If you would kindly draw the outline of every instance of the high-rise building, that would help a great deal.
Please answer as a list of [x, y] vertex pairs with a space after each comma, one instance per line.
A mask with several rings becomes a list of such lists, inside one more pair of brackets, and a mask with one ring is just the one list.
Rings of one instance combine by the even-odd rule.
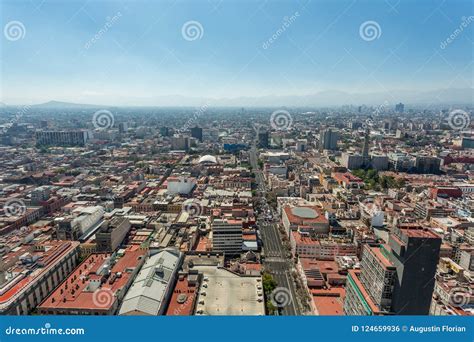
[[191, 129], [191, 137], [198, 139], [201, 143], [203, 140], [203, 129], [197, 126], [192, 128]]
[[427, 315], [429, 312], [432, 294], [435, 282], [435, 275], [439, 257], [441, 242], [441, 238], [434, 233], [430, 231], [422, 229], [402, 229], [395, 227], [389, 239], [389, 244], [391, 248], [389, 259], [396, 268], [397, 274], [393, 292], [392, 310], [395, 314], [402, 315]]
[[361, 267], [361, 271], [353, 270], [349, 271], [346, 289], [346, 298], [344, 304], [344, 312], [348, 315], [380, 315], [389, 314], [391, 310], [392, 294], [396, 272], [395, 268], [388, 258], [389, 253], [384, 245], [374, 246], [365, 245], [362, 252]]
[[433, 156], [417, 156], [415, 162], [415, 168], [417, 173], [426, 174], [438, 174], [440, 173], [440, 169], [441, 159]]
[[403, 113], [404, 111], [404, 104], [402, 103], [398, 103], [397, 105], [396, 103], [395, 110], [398, 113]]
[[37, 131], [36, 134], [36, 143], [40, 146], [44, 145], [61, 146], [84, 146], [89, 139], [90, 135], [88, 131]]
[[227, 220], [217, 219], [212, 222], [212, 247], [213, 251], [220, 252], [224, 252], [232, 254], [236, 253], [240, 253], [242, 250], [243, 237], [242, 236], [242, 222], [234, 220]]
[[260, 130], [258, 134], [258, 144], [260, 148], [268, 148], [269, 146], [269, 132], [265, 130]]
[[128, 129], [128, 124], [126, 122], [122, 122], [120, 123], [119, 124], [119, 133], [125, 133]]
[[368, 159], [369, 157], [370, 147], [369, 149], [370, 143], [370, 129], [368, 126], [365, 131], [364, 140], [362, 151], [362, 157], [363, 155], [364, 159]]
[[343, 152], [341, 158], [341, 165], [347, 168], [352, 170], [362, 168], [364, 161], [364, 159], [362, 155], [345, 152]]
[[365, 245], [363, 251], [360, 271], [356, 270], [349, 271], [344, 306], [344, 312], [348, 315], [383, 315], [387, 314], [408, 315], [428, 315], [435, 281], [436, 268], [438, 263], [441, 243], [441, 238], [434, 233], [425, 229], [409, 228], [395, 228], [390, 235], [388, 245], [373, 246]]
[[103, 221], [101, 225], [95, 236], [96, 237], [97, 249], [100, 252], [107, 252], [111, 253], [115, 251], [123, 241], [125, 237], [129, 231], [131, 227], [130, 221], [127, 218], [118, 216], [113, 218], [110, 220]]
[[339, 132], [334, 130], [330, 128], [323, 130], [320, 133], [320, 137], [319, 146], [320, 150], [335, 150], [337, 149], [337, 145], [339, 138]]
[[180, 135], [175, 136], [171, 137], [171, 149], [174, 150], [181, 150], [185, 151], [189, 149], [190, 144], [189, 141], [189, 137]]

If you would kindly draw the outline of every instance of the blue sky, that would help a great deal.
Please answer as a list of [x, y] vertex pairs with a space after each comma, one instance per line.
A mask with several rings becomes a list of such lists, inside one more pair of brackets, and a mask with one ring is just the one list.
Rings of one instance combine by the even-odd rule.
[[[348, 1], [344, 0], [232, 1], [199, 0], [181, 1], [97, 1], [3, 0], [0, 7], [2, 32], [10, 21], [20, 21], [24, 27], [24, 38], [10, 41], [3, 31], [1, 46], [2, 101], [6, 103], [32, 103], [53, 100], [106, 104], [149, 104], [149, 99], [172, 95], [191, 97], [228, 97], [278, 95], [302, 95], [331, 90], [354, 92], [370, 92], [398, 90], [428, 90], [444, 88], [464, 88], [473, 86], [473, 47], [474, 17], [446, 48], [439, 46], [474, 13], [470, 0], [431, 1], [423, 0], [396, 0]], [[187, 21], [198, 21], [203, 29], [201, 38], [190, 41], [183, 38], [182, 27]], [[371, 41], [363, 40], [358, 29], [366, 21], [375, 21], [380, 28], [379, 37]], [[290, 22], [284, 26], [285, 16]], [[268, 44], [272, 36], [277, 38]]]

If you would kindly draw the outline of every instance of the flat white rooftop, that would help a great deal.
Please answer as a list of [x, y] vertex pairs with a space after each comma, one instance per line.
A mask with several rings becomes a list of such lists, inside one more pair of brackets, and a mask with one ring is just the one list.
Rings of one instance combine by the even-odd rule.
[[260, 276], [249, 277], [240, 276], [225, 269], [214, 266], [196, 266], [192, 268], [203, 274], [203, 280], [199, 290], [197, 301], [196, 312], [197, 315], [265, 315], [262, 281]]

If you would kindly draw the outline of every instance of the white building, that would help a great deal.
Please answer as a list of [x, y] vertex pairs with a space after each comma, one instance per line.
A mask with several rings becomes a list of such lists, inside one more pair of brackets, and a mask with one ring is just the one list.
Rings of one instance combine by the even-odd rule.
[[176, 176], [172, 177], [167, 178], [167, 189], [169, 194], [178, 194], [185, 195], [189, 195], [196, 185], [196, 180], [194, 177], [182, 176]]
[[233, 316], [237, 315], [254, 316], [261, 316], [265, 315], [263, 288], [261, 276], [241, 276], [224, 268], [212, 265], [195, 265], [193, 268], [203, 275], [203, 280], [199, 290], [195, 312], [196, 315], [220, 315]]
[[103, 206], [92, 206], [88, 207], [79, 207], [73, 210], [71, 215], [55, 219], [57, 226], [57, 230], [58, 238], [62, 240], [76, 240], [89, 233], [99, 227], [99, 225], [103, 218], [105, 212]]

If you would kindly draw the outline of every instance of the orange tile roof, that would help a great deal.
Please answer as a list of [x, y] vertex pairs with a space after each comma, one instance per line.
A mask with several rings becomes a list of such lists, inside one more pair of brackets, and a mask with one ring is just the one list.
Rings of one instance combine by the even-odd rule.
[[187, 275], [179, 276], [175, 287], [167, 310], [166, 315], [173, 316], [192, 315], [197, 293], [197, 289], [195, 285], [189, 283]]
[[331, 296], [313, 296], [313, 301], [318, 311], [319, 315], [324, 315], [333, 316], [344, 315], [343, 310], [343, 305], [340, 298]]
[[145, 250], [137, 250], [133, 251], [127, 250], [123, 256], [119, 258], [115, 265], [111, 268], [111, 274], [116, 275], [119, 271], [122, 277], [116, 277], [111, 285], [109, 281], [103, 282], [98, 291], [103, 291], [104, 296], [110, 296], [105, 303], [101, 303], [99, 299], [95, 300], [94, 295], [95, 291], [88, 291], [89, 282], [94, 281], [102, 282], [102, 275], [97, 273], [111, 255], [109, 254], [92, 254], [86, 259], [56, 288], [54, 292], [47, 297], [39, 307], [41, 309], [81, 309], [102, 310], [107, 311], [112, 307], [116, 299], [115, 294], [127, 284], [132, 274], [125, 270], [139, 266], [139, 257], [145, 254]]

